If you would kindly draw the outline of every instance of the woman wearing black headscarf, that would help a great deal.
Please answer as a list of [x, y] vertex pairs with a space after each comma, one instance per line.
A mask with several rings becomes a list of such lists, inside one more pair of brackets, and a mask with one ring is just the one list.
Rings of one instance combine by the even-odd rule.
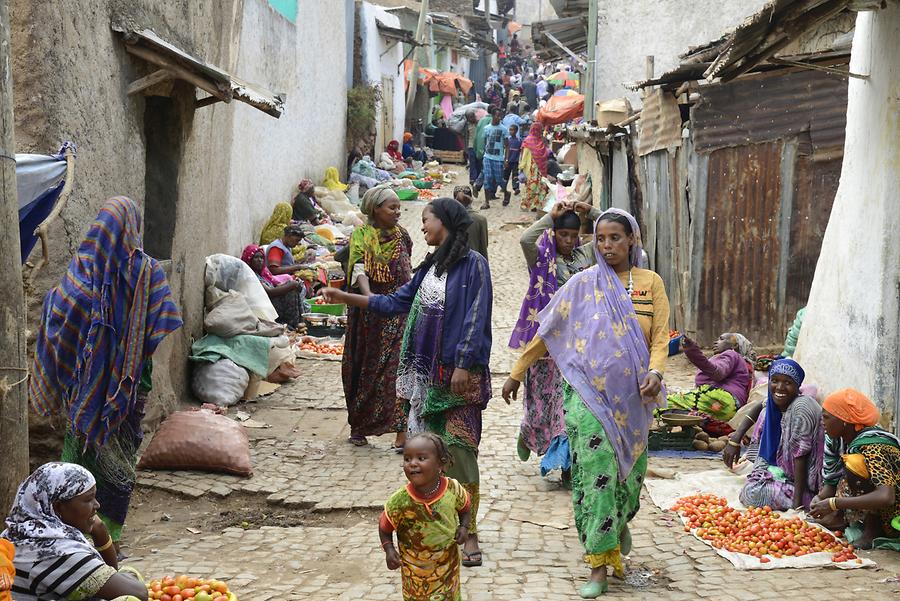
[[437, 434], [447, 442], [453, 457], [453, 466], [447, 470], [447, 476], [456, 479], [468, 490], [472, 498], [472, 517], [468, 539], [463, 548], [465, 566], [481, 565], [481, 552], [478, 544], [476, 519], [479, 497], [478, 447], [481, 436], [481, 414], [491, 396], [489, 361], [491, 342], [492, 285], [487, 260], [468, 246], [468, 228], [472, 220], [464, 206], [451, 198], [438, 198], [424, 208], [422, 215], [422, 229], [427, 245], [437, 248], [424, 258], [411, 281], [389, 295], [361, 296], [330, 288], [323, 292], [328, 302], [337, 302], [386, 314], [408, 313], [397, 378], [397, 394], [404, 400], [409, 419], [409, 434], [428, 430]]

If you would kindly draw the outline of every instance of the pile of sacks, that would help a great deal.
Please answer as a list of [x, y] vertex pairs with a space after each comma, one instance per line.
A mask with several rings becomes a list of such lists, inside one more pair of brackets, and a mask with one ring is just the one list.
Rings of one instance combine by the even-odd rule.
[[256, 397], [256, 388], [262, 380], [281, 383], [299, 375], [295, 366], [296, 350], [283, 325], [276, 323], [277, 313], [260, 282], [249, 266], [238, 258], [223, 254], [215, 254], [206, 258], [204, 337], [194, 342], [190, 358], [194, 363], [192, 390], [200, 400], [221, 407], [228, 407], [243, 399]]

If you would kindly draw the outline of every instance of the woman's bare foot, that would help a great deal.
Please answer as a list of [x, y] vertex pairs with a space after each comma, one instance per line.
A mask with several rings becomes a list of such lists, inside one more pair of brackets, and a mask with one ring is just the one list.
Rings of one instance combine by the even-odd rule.
[[394, 448], [404, 448], [405, 444], [407, 436], [406, 437], [406, 432], [397, 432], [395, 440], [393, 444]]

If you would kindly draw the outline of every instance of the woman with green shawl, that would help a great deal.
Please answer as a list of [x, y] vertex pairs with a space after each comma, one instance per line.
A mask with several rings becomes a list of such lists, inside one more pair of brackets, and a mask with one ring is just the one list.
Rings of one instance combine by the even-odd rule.
[[[366, 436], [376, 436], [391, 432], [397, 434], [392, 448], [400, 450], [404, 446], [407, 423], [402, 401], [397, 399], [396, 380], [400, 348], [406, 323], [406, 314], [386, 315], [350, 307], [349, 311], [342, 366], [342, 377], [351, 431], [349, 441], [358, 447], [367, 444]], [[368, 224], [356, 228], [350, 238], [350, 253], [347, 268], [350, 289], [368, 296], [391, 293], [410, 280], [412, 241], [407, 231], [399, 225], [401, 203], [391, 186], [381, 185], [367, 191], [362, 199], [361, 210], [368, 218]]]

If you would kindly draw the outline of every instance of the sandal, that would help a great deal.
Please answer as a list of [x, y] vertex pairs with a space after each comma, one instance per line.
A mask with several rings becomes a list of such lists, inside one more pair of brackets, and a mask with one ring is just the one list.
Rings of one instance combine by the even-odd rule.
[[594, 599], [606, 593], [608, 589], [608, 582], [606, 581], [599, 582], [591, 580], [589, 581], [580, 588], [579, 593], [580, 597], [584, 599]]
[[463, 556], [462, 565], [466, 567], [477, 567], [482, 566], [483, 557], [481, 551], [477, 551], [469, 553], [462, 551]]
[[404, 450], [404, 445], [391, 445], [390, 450], [397, 454], [402, 454]]
[[360, 447], [368, 445], [367, 439], [363, 436], [351, 436], [346, 440], [351, 444], [355, 446]]

